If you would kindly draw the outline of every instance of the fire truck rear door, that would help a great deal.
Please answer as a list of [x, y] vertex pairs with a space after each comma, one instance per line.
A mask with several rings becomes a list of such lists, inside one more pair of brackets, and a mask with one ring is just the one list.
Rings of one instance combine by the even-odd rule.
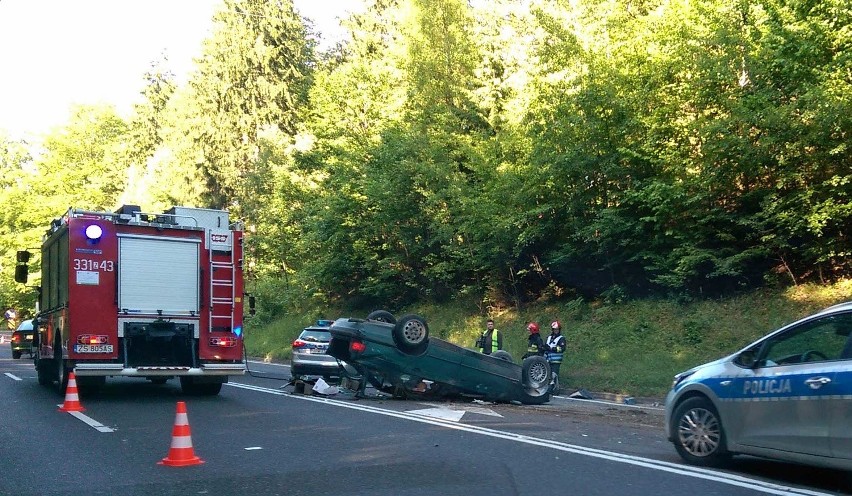
[[137, 313], [156, 313], [161, 310], [163, 314], [198, 314], [200, 301], [199, 264], [200, 239], [169, 237], [151, 237], [119, 234], [119, 258], [118, 307], [120, 312], [127, 311]]

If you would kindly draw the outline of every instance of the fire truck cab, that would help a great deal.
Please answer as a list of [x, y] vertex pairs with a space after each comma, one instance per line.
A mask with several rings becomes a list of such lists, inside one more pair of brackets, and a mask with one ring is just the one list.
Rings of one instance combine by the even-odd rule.
[[[186, 394], [217, 395], [230, 376], [245, 374], [246, 366], [243, 354], [243, 319], [242, 226], [230, 224], [227, 211], [184, 207], [174, 207], [160, 214], [143, 213], [138, 206], [124, 205], [115, 212], [98, 212], [73, 209], [51, 223], [41, 248], [41, 281], [33, 356], [40, 385], [56, 384], [61, 392], [65, 390], [69, 372], [73, 371], [81, 388], [99, 387], [109, 376], [134, 376], [161, 383], [177, 376]], [[28, 253], [19, 251], [16, 281], [26, 282]]]

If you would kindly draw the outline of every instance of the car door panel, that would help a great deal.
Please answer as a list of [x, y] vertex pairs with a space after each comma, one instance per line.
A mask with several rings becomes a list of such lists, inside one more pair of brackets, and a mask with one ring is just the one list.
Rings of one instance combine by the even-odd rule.
[[848, 369], [849, 360], [844, 359], [852, 316], [844, 314], [814, 319], [769, 338], [764, 342], [752, 376], [745, 374], [735, 380], [734, 391], [743, 403], [740, 421], [743, 434], [736, 440], [743, 445], [789, 452], [820, 456], [832, 456], [832, 434], [838, 413], [849, 401], [842, 399], [846, 393], [842, 374]]
[[838, 395], [833, 402], [831, 410], [831, 425], [830, 444], [832, 455], [839, 458], [852, 459], [852, 360], [847, 360], [842, 370], [835, 373], [834, 390]]
[[[833, 373], [811, 366], [794, 366], [759, 369], [751, 378], [738, 378], [733, 387], [738, 393], [740, 406], [739, 421], [741, 434], [737, 442], [742, 445], [823, 456], [830, 456], [829, 436], [830, 432], [830, 406], [833, 389]], [[828, 379], [828, 383], [817, 382], [815, 387], [809, 382], [817, 378]]]

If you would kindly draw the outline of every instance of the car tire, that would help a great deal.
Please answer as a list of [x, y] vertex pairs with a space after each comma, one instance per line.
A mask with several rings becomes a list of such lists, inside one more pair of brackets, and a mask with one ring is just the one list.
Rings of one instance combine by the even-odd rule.
[[524, 359], [522, 363], [522, 384], [526, 397], [526, 401], [521, 401], [524, 403], [541, 404], [549, 400], [551, 374], [549, 364], [545, 358], [538, 355], [534, 355]]
[[214, 396], [220, 393], [222, 386], [222, 382], [211, 383], [205, 382], [203, 383], [195, 382], [193, 377], [185, 376], [181, 376], [180, 381], [182, 392], [187, 395], [196, 396]]
[[106, 380], [106, 376], [94, 376], [90, 377], [82, 377], [76, 378], [78, 389], [79, 392], [83, 394], [96, 394], [105, 386]]
[[697, 396], [685, 400], [675, 409], [672, 419], [672, 431], [675, 436], [674, 445], [679, 455], [688, 463], [699, 466], [714, 467], [722, 465], [729, 460], [730, 456], [727, 450], [724, 430], [718, 412], [714, 406], [706, 397]]
[[492, 357], [496, 358], [513, 363], [513, 358], [510, 353], [504, 350], [498, 350], [491, 353]]
[[39, 385], [44, 386], [50, 386], [53, 382], [52, 371], [48, 366], [48, 361], [39, 358], [39, 353], [40, 352], [36, 351], [36, 357], [34, 361], [37, 374], [37, 378]]
[[404, 353], [414, 355], [422, 354], [426, 349], [428, 345], [429, 332], [427, 323], [424, 318], [418, 315], [410, 314], [404, 316], [397, 322], [392, 331], [394, 340], [397, 345], [398, 349]]
[[54, 347], [54, 361], [55, 377], [57, 384], [57, 390], [61, 395], [65, 395], [69, 377], [66, 360], [62, 357], [62, 347], [57, 335], [57, 338]]
[[18, 350], [13, 350], [12, 353], [12, 358], [15, 359], [20, 359], [22, 355], [22, 352]]
[[220, 394], [222, 387], [223, 383], [207, 383], [203, 384], [196, 384], [198, 394], [204, 396], [215, 396]]
[[367, 316], [367, 320], [373, 320], [393, 324], [397, 323], [396, 319], [391, 312], [383, 310], [377, 310], [372, 312]]

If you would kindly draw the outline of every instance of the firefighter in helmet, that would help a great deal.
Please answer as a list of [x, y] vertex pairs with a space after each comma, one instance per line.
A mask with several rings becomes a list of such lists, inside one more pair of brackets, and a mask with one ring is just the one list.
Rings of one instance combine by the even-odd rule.
[[545, 343], [546, 349], [546, 357], [549, 363], [553, 374], [558, 377], [559, 371], [563, 358], [566, 347], [566, 339], [561, 333], [561, 326], [560, 321], [556, 320], [551, 323], [551, 333], [547, 338]]
[[539, 325], [535, 322], [531, 322], [526, 326], [529, 333], [528, 342], [528, 348], [524, 358], [531, 356], [537, 355], [541, 356], [544, 355], [546, 348], [544, 342], [539, 333]]

